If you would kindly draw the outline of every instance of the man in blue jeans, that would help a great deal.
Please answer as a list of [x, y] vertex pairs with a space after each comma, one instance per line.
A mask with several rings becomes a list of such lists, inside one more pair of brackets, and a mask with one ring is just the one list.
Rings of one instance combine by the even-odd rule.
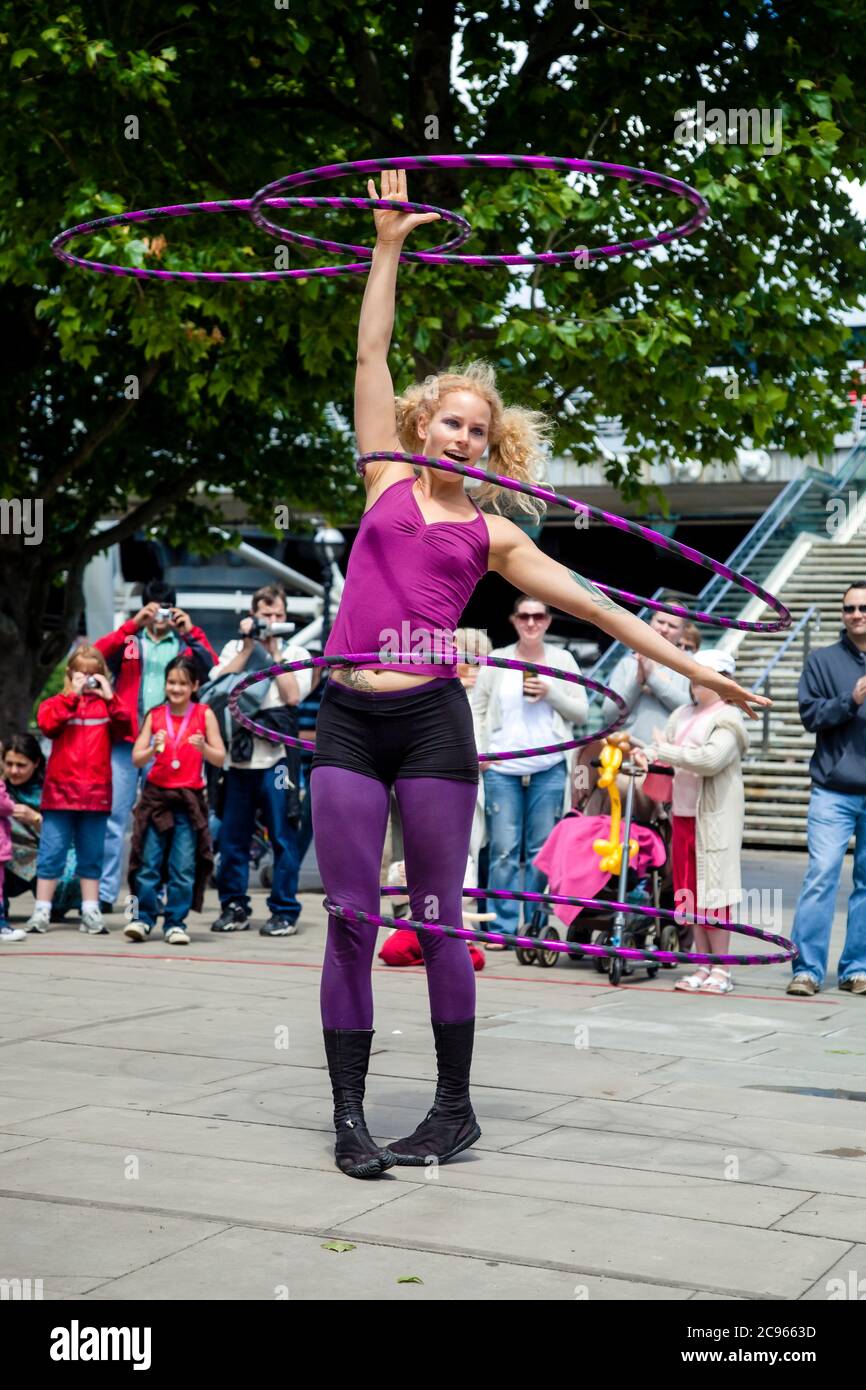
[[831, 930], [842, 865], [850, 837], [855, 836], [853, 891], [849, 900], [845, 943], [838, 965], [839, 989], [866, 996], [866, 705], [866, 580], [853, 582], [842, 596], [843, 635], [835, 645], [811, 652], [801, 677], [798, 692], [800, 715], [804, 727], [818, 736], [810, 767], [812, 786], [807, 823], [809, 864], [794, 916], [793, 939], [799, 951], [787, 993], [802, 996], [814, 995], [821, 987], [827, 971]]
[[[222, 932], [249, 930], [252, 907], [248, 891], [250, 849], [257, 810], [260, 806], [273, 851], [273, 878], [267, 902], [270, 917], [259, 930], [263, 936], [278, 937], [297, 935], [301, 904], [297, 896], [300, 863], [298, 821], [291, 808], [297, 799], [297, 772], [293, 775], [285, 746], [240, 731], [231, 741], [225, 780], [225, 801], [219, 833], [220, 864], [216, 882], [222, 910], [210, 930]], [[241, 621], [239, 638], [226, 644], [210, 677], [244, 671], [258, 643], [271, 663], [305, 661], [309, 651], [270, 631], [271, 624], [286, 624], [286, 598], [279, 585], [265, 585], [254, 593], [249, 616]], [[267, 725], [281, 708], [295, 707], [310, 693], [311, 673], [309, 669], [279, 675], [267, 683], [257, 719]]]

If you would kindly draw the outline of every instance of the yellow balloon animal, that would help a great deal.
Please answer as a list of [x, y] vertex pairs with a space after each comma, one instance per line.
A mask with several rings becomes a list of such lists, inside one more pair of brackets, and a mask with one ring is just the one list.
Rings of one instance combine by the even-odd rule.
[[[606, 873], [617, 874], [621, 872], [623, 847], [620, 841], [621, 809], [621, 800], [616, 777], [623, 759], [623, 749], [606, 741], [600, 756], [602, 771], [598, 780], [598, 785], [608, 789], [611, 803], [610, 839], [596, 839], [593, 843], [593, 851], [600, 855], [600, 869]], [[638, 842], [630, 839], [628, 843], [629, 860], [638, 853]]]

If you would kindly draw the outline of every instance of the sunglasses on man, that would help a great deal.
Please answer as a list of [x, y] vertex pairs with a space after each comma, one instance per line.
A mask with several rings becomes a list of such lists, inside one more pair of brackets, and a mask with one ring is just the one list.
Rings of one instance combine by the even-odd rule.
[[843, 604], [843, 614], [850, 615], [855, 613], [866, 614], [866, 604]]

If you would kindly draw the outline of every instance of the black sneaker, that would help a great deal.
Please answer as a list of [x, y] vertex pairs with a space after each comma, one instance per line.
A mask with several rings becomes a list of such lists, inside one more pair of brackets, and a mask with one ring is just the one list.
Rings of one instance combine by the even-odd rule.
[[280, 937], [298, 934], [299, 929], [296, 920], [290, 919], [273, 914], [270, 919], [259, 930], [260, 935], [271, 937]]
[[240, 903], [229, 903], [222, 911], [220, 915], [211, 927], [211, 931], [220, 932], [244, 931], [249, 930], [250, 922], [250, 915]]

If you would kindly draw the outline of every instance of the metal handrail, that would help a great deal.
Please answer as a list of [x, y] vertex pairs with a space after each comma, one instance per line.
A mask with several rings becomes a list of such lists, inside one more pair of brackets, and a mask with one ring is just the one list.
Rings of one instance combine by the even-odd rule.
[[[806, 493], [814, 486], [834, 491], [835, 480], [809, 467], [796, 479], [792, 480], [778, 496], [769, 510], [743, 539], [726, 562], [730, 568], [739, 569], [752, 562], [757, 554], [789, 518]], [[729, 590], [731, 581], [715, 575], [702, 590], [702, 598], [715, 582], [719, 587], [719, 591], [714, 599], [705, 604], [705, 611], [712, 611]], [[762, 525], [771, 515], [776, 504], [783, 500], [793, 484], [792, 494], [781, 508], [770, 526], [758, 533]], [[755, 542], [749, 547], [749, 540]]]
[[[743, 570], [789, 517], [806, 492], [814, 485], [826, 491], [836, 491], [851, 481], [859, 466], [866, 458], [866, 436], [853, 445], [837, 474], [829, 475], [809, 466], [797, 477], [788, 482], [765, 513], [725, 560], [728, 567]], [[730, 589], [731, 582], [714, 575], [699, 593], [695, 602], [708, 612], [714, 609]], [[615, 662], [626, 648], [622, 643], [614, 642], [601, 655], [588, 674], [596, 680], [603, 679], [603, 670]], [[650, 596], [657, 601], [662, 601], [667, 587], [662, 585]], [[645, 607], [639, 610], [637, 616], [647, 620], [651, 610]], [[715, 598], [709, 598], [714, 586], [720, 586]], [[602, 697], [592, 696], [591, 704]], [[771, 525], [767, 529], [766, 522], [773, 517]]]
[[[803, 664], [808, 660], [811, 640], [810, 627], [814, 618], [816, 630], [820, 629], [821, 617], [818, 605], [811, 605], [805, 612], [756, 680], [751, 683], [751, 688], [757, 692], [762, 686], [766, 686], [765, 695], [771, 697], [770, 677], [773, 670], [803, 628], [804, 629]], [[769, 740], [769, 720], [770, 706], [763, 709], [762, 753], [766, 753]]]

